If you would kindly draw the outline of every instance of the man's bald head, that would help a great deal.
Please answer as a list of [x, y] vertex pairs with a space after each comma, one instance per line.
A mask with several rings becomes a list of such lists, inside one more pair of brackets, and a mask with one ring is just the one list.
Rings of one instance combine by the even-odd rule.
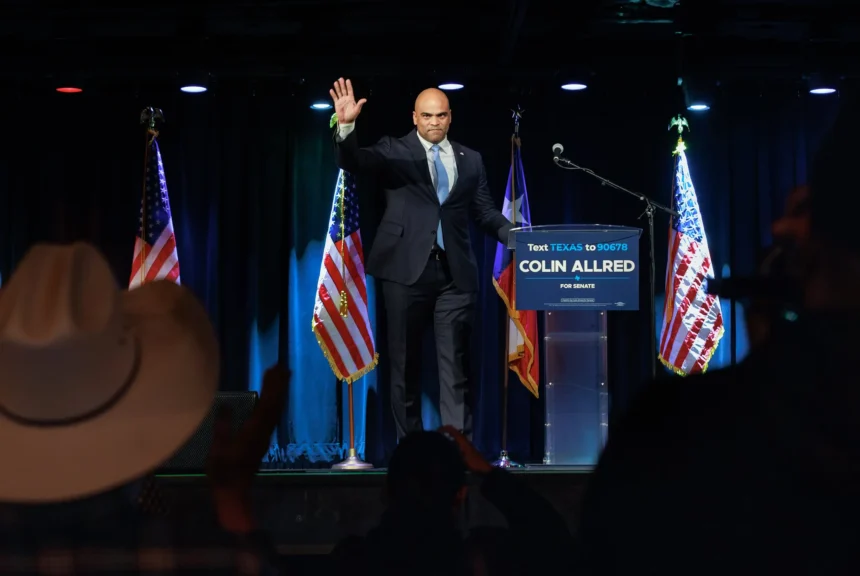
[[448, 99], [444, 92], [435, 88], [429, 88], [422, 91], [415, 100], [413, 115], [413, 122], [420, 136], [433, 143], [438, 143], [445, 139], [451, 122], [451, 112]]
[[446, 109], [449, 109], [449, 102], [445, 93], [439, 89], [435, 88], [428, 88], [419, 93], [415, 101], [414, 110], [418, 111], [421, 107], [429, 105], [438, 105]]

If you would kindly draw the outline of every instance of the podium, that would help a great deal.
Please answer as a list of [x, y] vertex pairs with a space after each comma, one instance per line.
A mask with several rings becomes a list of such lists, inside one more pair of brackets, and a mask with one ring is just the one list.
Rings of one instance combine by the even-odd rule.
[[514, 251], [515, 277], [514, 300], [516, 309], [540, 311], [543, 317], [543, 362], [545, 406], [545, 446], [543, 464], [558, 466], [595, 466], [607, 439], [610, 403], [608, 388], [607, 334], [607, 314], [611, 311], [637, 311], [639, 307], [639, 241], [642, 229], [607, 225], [551, 225], [516, 228], [509, 235], [508, 248]]

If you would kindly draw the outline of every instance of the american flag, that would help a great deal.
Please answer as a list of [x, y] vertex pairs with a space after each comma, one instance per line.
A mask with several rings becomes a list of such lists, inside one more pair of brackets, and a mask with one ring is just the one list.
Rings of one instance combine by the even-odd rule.
[[152, 134], [146, 150], [145, 189], [141, 204], [138, 231], [134, 247], [134, 253], [128, 289], [133, 289], [147, 282], [164, 279], [180, 284], [180, 270], [167, 186], [163, 164], [156, 136]]
[[374, 368], [378, 361], [369, 314], [363, 251], [359, 225], [359, 214], [354, 177], [341, 170], [338, 175], [318, 282], [312, 322], [312, 329], [323, 352], [337, 378], [347, 382], [353, 382]]
[[679, 141], [675, 163], [675, 176], [673, 190], [673, 208], [680, 215], [672, 219], [669, 234], [669, 244], [663, 324], [659, 347], [659, 357], [661, 362], [676, 373], [682, 375], [704, 372], [724, 333], [723, 320], [719, 297], [707, 294], [707, 281], [714, 278], [712, 261], [696, 195], [684, 150], [683, 142]]
[[[493, 284], [498, 294], [505, 304], [508, 316], [508, 347], [507, 354], [509, 367], [519, 378], [522, 383], [534, 396], [538, 398], [539, 372], [539, 359], [537, 320], [537, 312], [516, 310], [514, 306], [515, 278], [512, 254], [508, 247], [499, 242], [496, 252], [493, 276]], [[515, 138], [513, 142], [513, 153], [502, 214], [517, 227], [532, 225], [519, 143], [519, 139]]]

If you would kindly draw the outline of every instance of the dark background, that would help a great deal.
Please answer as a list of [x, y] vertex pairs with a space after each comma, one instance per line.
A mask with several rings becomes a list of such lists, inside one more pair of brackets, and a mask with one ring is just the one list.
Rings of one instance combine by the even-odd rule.
[[[501, 205], [510, 159], [511, 107], [525, 109], [521, 133], [533, 223], [607, 223], [645, 227], [639, 203], [580, 174], [562, 172], [551, 163], [551, 145], [561, 141], [568, 157], [623, 186], [669, 203], [676, 133], [667, 131], [670, 116], [683, 112], [689, 120], [688, 154], [716, 270], [749, 275], [791, 188], [806, 181], [812, 155], [834, 115], [841, 95], [810, 96], [806, 76], [817, 73], [840, 77], [839, 88], [849, 91], [856, 72], [857, 22], [849, 3], [707, 1], [692, 8], [673, 2], [576, 2], [566, 14], [544, 2], [437, 2], [429, 12], [408, 8], [412, 3], [381, 0], [344, 2], [220, 2], [188, 7], [104, 8], [96, 1], [61, 10], [40, 2], [6, 2], [0, 28], [0, 46], [6, 56], [3, 139], [0, 145], [0, 272], [4, 281], [29, 246], [38, 241], [91, 240], [107, 254], [121, 283], [127, 283], [141, 192], [144, 136], [137, 118], [145, 105], [163, 108], [167, 121], [160, 137], [179, 248], [182, 281], [204, 301], [222, 338], [223, 390], [256, 389], [263, 368], [281, 358], [293, 368], [289, 406], [269, 457], [281, 466], [319, 466], [341, 457], [344, 447], [338, 388], [310, 332], [310, 314], [335, 178], [327, 111], [310, 110], [339, 75], [353, 77], [357, 94], [369, 98], [359, 123], [359, 141], [369, 144], [384, 134], [403, 135], [411, 129], [410, 109], [417, 91], [444, 81], [461, 81], [467, 88], [450, 94], [453, 113], [452, 138], [483, 153], [491, 189]], [[499, 450], [502, 309], [489, 281], [496, 242], [475, 234], [484, 292], [475, 339], [477, 398], [476, 442], [489, 455]], [[621, 413], [649, 372], [647, 274], [642, 274], [641, 312], [610, 317], [610, 384], [614, 414]], [[385, 361], [357, 390], [359, 397], [359, 449], [378, 465], [394, 443], [385, 389]], [[519, 461], [541, 461], [543, 406], [517, 384], [511, 391], [511, 450]], [[716, 101], [708, 113], [685, 112], [679, 76], [706, 86]], [[722, 341], [721, 364], [738, 360], [743, 348], [738, 319]], [[657, 291], [665, 274], [667, 217], [656, 219]], [[362, 206], [363, 236], [371, 244], [381, 205]], [[181, 82], [204, 76], [210, 87], [205, 95], [180, 94]], [[560, 83], [581, 78], [590, 86], [584, 92], [561, 92]], [[375, 337], [383, 359], [385, 333], [380, 310]], [[81, 94], [56, 94], [59, 84], [84, 87]], [[730, 304], [723, 303], [724, 314], [733, 321]]]

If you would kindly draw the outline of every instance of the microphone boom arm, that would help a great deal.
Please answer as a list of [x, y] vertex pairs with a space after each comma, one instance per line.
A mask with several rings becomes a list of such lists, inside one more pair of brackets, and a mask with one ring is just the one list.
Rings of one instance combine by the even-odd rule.
[[646, 212], [649, 210], [658, 209], [668, 214], [676, 217], [679, 216], [678, 212], [666, 206], [652, 200], [645, 195], [625, 188], [597, 174], [590, 169], [582, 167], [563, 157], [554, 157], [554, 162], [560, 167], [567, 170], [580, 171], [591, 176], [601, 182], [601, 186], [607, 186], [630, 195], [646, 204]]
[[643, 194], [631, 191], [595, 173], [591, 170], [577, 165], [571, 161], [560, 156], [564, 149], [559, 145], [560, 150], [557, 155], [554, 148], [554, 163], [564, 169], [584, 172], [600, 181], [602, 186], [607, 186], [628, 194], [645, 203], [645, 209], [638, 219], [646, 216], [648, 221], [649, 241], [649, 279], [650, 301], [650, 344], [651, 378], [655, 381], [657, 372], [656, 311], [655, 287], [656, 283], [654, 236], [654, 213], [658, 209], [674, 217], [679, 217], [678, 211], [653, 201]]

